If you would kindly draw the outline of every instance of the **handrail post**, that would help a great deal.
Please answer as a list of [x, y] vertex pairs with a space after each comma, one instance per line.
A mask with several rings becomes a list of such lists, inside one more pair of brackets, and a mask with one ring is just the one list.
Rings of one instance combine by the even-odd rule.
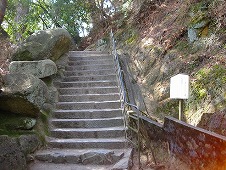
[[138, 118], [137, 122], [138, 126], [137, 124], [138, 128], [137, 126], [138, 136], [137, 135], [138, 139], [137, 138], [138, 142], [138, 164], [139, 170], [141, 166], [140, 159], [140, 148], [141, 144], [140, 141], [141, 143], [140, 138], [140, 111], [138, 110], [137, 118]]

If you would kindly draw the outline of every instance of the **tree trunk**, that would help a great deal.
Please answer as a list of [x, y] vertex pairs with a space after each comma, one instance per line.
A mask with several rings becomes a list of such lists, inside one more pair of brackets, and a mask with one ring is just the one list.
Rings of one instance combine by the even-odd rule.
[[4, 18], [7, 5], [7, 0], [0, 0], [0, 26], [2, 23]]
[[91, 15], [93, 27], [97, 26], [96, 25], [100, 27], [104, 27], [106, 24], [105, 22], [109, 17], [104, 10], [103, 4], [104, 2], [104, 0], [98, 1], [97, 2], [94, 0], [88, 0], [89, 6], [91, 11]]
[[[24, 19], [28, 13], [29, 11], [29, 6], [28, 4], [24, 4], [20, 2], [18, 2], [16, 6], [16, 17], [14, 19], [16, 23], [21, 24], [22, 24]], [[18, 42], [22, 41], [22, 35], [26, 29], [26, 24], [21, 25], [21, 28], [18, 28], [18, 31], [15, 33], [16, 37], [16, 41]]]
[[94, 0], [88, 0], [89, 7], [91, 12], [91, 16], [93, 27], [95, 27], [95, 26], [98, 22], [99, 21], [99, 17], [98, 10], [96, 9], [98, 9]]

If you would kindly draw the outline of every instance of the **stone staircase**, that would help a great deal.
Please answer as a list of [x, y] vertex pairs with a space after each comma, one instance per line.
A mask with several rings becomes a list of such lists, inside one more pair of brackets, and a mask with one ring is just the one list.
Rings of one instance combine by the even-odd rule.
[[36, 152], [34, 163], [30, 164], [29, 169], [32, 170], [51, 170], [55, 169], [62, 170], [122, 170], [129, 169], [130, 159], [132, 153], [132, 149], [128, 147], [127, 141], [125, 139], [124, 134], [125, 130], [123, 124], [123, 119], [119, 93], [119, 89], [112, 56], [99, 52], [90, 51], [82, 52], [75, 51], [70, 53], [68, 65], [66, 68], [64, 80], [58, 84], [59, 98], [55, 111], [49, 121], [50, 127], [50, 135], [47, 139], [48, 144], [48, 148]]

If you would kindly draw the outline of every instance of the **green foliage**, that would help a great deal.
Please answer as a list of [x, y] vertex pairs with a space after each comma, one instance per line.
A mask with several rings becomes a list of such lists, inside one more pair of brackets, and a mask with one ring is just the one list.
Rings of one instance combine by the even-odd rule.
[[10, 0], [12, 1], [8, 1], [8, 5], [7, 12], [5, 17], [6, 25], [7, 25], [6, 28], [7, 33], [10, 35], [12, 40], [16, 40], [16, 33], [18, 33], [22, 35], [22, 36], [26, 36], [27, 30], [25, 27], [26, 27], [26, 23], [25, 25], [27, 19], [25, 15], [19, 22], [17, 21], [16, 20], [16, 13], [17, 9], [16, 6], [17, 6], [21, 3], [22, 6], [28, 6], [26, 1], [18, 1]]
[[45, 112], [47, 111], [41, 110], [40, 113], [41, 113], [39, 122], [38, 123], [39, 125], [42, 124], [42, 127], [38, 127], [41, 128], [44, 133], [43, 135], [48, 135], [49, 133], [48, 125], [48, 121], [49, 113]]
[[209, 5], [209, 1], [207, 0], [208, 1], [205, 0], [200, 1], [202, 2], [194, 3], [194, 5], [192, 5], [190, 9], [191, 9], [191, 11], [195, 13], [200, 12], [206, 11], [207, 10]]
[[131, 29], [131, 30], [128, 31], [128, 36], [127, 34], [128, 38], [125, 42], [127, 43], [125, 44], [130, 44], [134, 43], [137, 39], [138, 38], [138, 34], [137, 31]]
[[216, 98], [223, 93], [224, 93], [224, 90], [226, 82], [226, 70], [225, 66], [221, 65], [216, 65], [211, 68], [203, 68], [198, 71], [195, 76], [196, 80], [191, 83], [191, 92], [190, 97], [188, 101], [187, 109], [195, 108], [203, 102], [208, 98], [212, 99]]
[[207, 2], [203, 1], [201, 1], [201, 2], [193, 4], [192, 6], [191, 4], [190, 13], [190, 14], [192, 18], [191, 23], [194, 24], [198, 23], [204, 19], [202, 18], [206, 18], [207, 16], [207, 12], [208, 6]]
[[15, 42], [21, 42], [31, 34], [38, 30], [42, 30], [52, 28], [59, 27], [67, 29], [68, 31], [76, 41], [80, 41], [79, 33], [83, 33], [84, 35], [91, 30], [91, 21], [94, 22], [94, 25], [99, 22], [102, 23], [108, 23], [102, 20], [108, 20], [111, 16], [121, 14], [115, 21], [117, 21], [124, 17], [125, 18], [128, 14], [128, 7], [132, 5], [132, 0], [118, 1], [114, 0], [110, 1], [100, 0], [102, 1], [94, 1], [90, 0], [86, 1], [82, 0], [8, 0], [8, 5], [4, 23], [4, 28], [11, 37], [11, 40]]
[[89, 16], [90, 9], [86, 1], [80, 0], [19, 0], [21, 1], [15, 0], [8, 0], [8, 6], [4, 24], [3, 25], [8, 34], [11, 36], [11, 40], [15, 42], [20, 42], [34, 32], [40, 30], [58, 27], [66, 28], [71, 34], [74, 38], [79, 36], [79, 30], [84, 30], [83, 25], [84, 23], [88, 24], [90, 21], [90, 14]]
[[171, 116], [177, 118], [178, 116], [178, 112], [179, 108], [178, 105], [178, 101], [176, 100], [172, 100], [168, 101], [164, 103], [163, 103], [156, 108], [155, 112], [153, 112], [155, 115], [159, 117], [163, 120], [165, 116], [166, 115]]
[[[90, 9], [88, 4], [87, 1], [79, 0], [59, 0], [55, 1], [52, 1], [51, 6], [52, 6], [51, 13], [53, 13], [54, 19], [58, 22], [61, 27], [65, 27], [71, 34], [74, 37], [78, 36], [79, 29], [83, 31], [85, 31], [85, 29], [83, 25], [85, 23], [88, 25], [90, 21], [90, 17], [89, 12], [90, 14]], [[88, 27], [87, 29], [89, 30], [90, 28]]]
[[189, 46], [191, 46], [188, 42], [187, 40], [182, 41], [184, 40], [180, 40], [180, 42], [179, 40], [175, 46], [175, 48], [179, 51], [184, 51], [182, 52], [186, 55], [188, 55], [191, 47]]

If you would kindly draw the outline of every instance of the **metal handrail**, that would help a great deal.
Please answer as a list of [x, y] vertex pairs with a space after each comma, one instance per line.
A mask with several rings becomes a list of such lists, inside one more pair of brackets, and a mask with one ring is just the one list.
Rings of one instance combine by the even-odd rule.
[[[124, 77], [123, 71], [120, 66], [119, 59], [117, 54], [116, 45], [113, 32], [111, 29], [111, 34], [110, 34], [112, 41], [112, 54], [114, 57], [115, 65], [118, 79], [120, 90], [120, 97], [122, 105], [121, 106], [123, 110], [124, 123], [125, 133], [125, 138], [134, 145], [138, 148], [138, 165], [140, 170], [140, 121], [141, 109], [137, 106], [128, 102], [126, 91], [125, 89], [126, 87], [123, 80], [123, 75]], [[127, 108], [133, 108], [137, 110], [135, 111], [136, 115], [129, 118], [132, 118], [137, 121], [137, 128], [136, 130], [128, 125], [127, 114], [127, 113], [129, 109]], [[137, 133], [137, 144], [128, 138], [127, 133], [127, 128], [131, 129], [132, 130]], [[130, 109], [132, 110], [134, 109]]]

